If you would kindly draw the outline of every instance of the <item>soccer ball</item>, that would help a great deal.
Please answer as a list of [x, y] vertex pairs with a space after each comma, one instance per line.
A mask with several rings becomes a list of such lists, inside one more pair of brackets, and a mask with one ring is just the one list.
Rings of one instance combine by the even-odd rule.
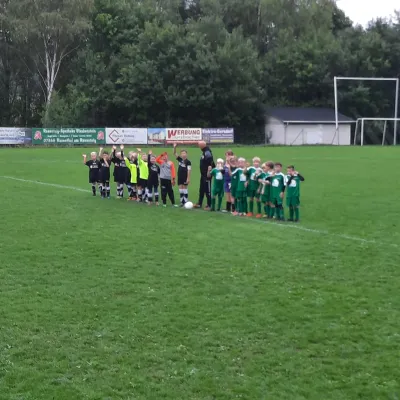
[[186, 210], [187, 209], [192, 209], [193, 207], [193, 203], [191, 202], [186, 202], [184, 206]]

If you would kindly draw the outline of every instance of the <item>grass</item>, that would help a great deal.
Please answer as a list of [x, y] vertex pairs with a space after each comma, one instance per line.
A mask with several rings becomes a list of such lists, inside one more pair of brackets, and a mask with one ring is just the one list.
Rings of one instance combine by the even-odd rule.
[[[268, 223], [199, 211], [153, 208], [116, 200], [104, 201], [90, 196], [86, 168], [81, 163], [82, 149], [0, 149], [0, 213], [2, 232], [0, 246], [0, 400], [103, 400], [116, 399], [221, 400], [242, 399], [295, 400], [400, 399], [398, 363], [400, 329], [399, 258], [400, 237], [398, 204], [400, 189], [396, 179], [400, 148], [303, 148], [238, 148], [234, 151], [249, 158], [256, 155], [295, 166], [307, 178], [302, 187], [301, 225]], [[195, 165], [190, 196], [196, 202], [199, 150], [190, 148], [190, 157]], [[57, 187], [39, 184], [32, 181], [61, 185]], [[213, 152], [220, 157], [225, 150], [221, 148]]]

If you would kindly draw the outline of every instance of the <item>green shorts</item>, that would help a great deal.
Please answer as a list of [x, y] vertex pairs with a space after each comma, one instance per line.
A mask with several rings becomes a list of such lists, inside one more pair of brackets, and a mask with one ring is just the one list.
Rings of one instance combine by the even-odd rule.
[[289, 196], [291, 197], [287, 197], [286, 202], [288, 207], [298, 207], [300, 205], [300, 201], [299, 196]]
[[213, 188], [212, 191], [212, 197], [216, 197], [218, 196], [223, 197], [224, 195], [224, 188], [222, 187], [220, 188]]
[[248, 188], [247, 193], [247, 197], [252, 198], [256, 198], [257, 192], [257, 190], [255, 190]]
[[242, 199], [247, 197], [247, 191], [237, 191], [236, 194], [236, 198], [240, 198]]
[[258, 200], [260, 200], [262, 196], [260, 192], [256, 191], [255, 198]]
[[265, 204], [265, 203], [269, 203], [270, 201], [270, 196], [268, 195], [261, 195], [261, 202]]
[[271, 197], [270, 201], [273, 206], [275, 205], [279, 205], [278, 206], [283, 204], [282, 198], [279, 196], [275, 196]]
[[237, 188], [232, 186], [231, 187], [231, 196], [234, 198], [238, 197], [237, 196]]

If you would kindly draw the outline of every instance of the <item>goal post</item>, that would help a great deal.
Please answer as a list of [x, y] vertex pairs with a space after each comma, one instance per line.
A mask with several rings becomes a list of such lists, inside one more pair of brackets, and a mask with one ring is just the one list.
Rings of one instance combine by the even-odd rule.
[[[382, 118], [381, 121], [387, 121], [391, 120], [394, 121], [394, 129], [393, 145], [397, 145], [397, 123], [400, 119], [398, 119], [398, 111], [399, 89], [399, 78], [389, 78], [355, 77], [342, 77], [334, 76], [334, 91], [335, 113], [335, 122], [336, 134], [338, 134], [339, 126], [338, 96], [337, 84], [339, 80], [344, 80], [351, 81], [349, 80], [358, 81], [390, 81], [395, 82], [396, 89], [395, 90], [395, 99], [394, 114], [394, 118]], [[380, 120], [376, 118], [361, 118], [362, 140], [363, 142], [364, 129], [364, 120]], [[358, 128], [358, 122], [355, 127]], [[356, 130], [355, 137], [356, 137], [357, 132]]]
[[360, 145], [362, 146], [364, 145], [365, 131], [365, 123], [369, 121], [383, 122], [382, 135], [382, 146], [385, 145], [386, 139], [386, 135], [388, 122], [393, 122], [393, 125], [398, 124], [396, 123], [400, 121], [400, 118], [358, 118], [356, 121], [356, 125], [355, 129], [354, 140], [353, 144], [355, 145], [357, 144], [358, 132], [360, 127]]

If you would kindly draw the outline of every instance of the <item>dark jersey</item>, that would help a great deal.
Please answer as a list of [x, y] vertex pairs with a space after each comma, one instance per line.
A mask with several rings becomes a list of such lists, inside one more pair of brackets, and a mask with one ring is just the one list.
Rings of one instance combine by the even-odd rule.
[[107, 161], [108, 165], [107, 167], [107, 165], [103, 158], [101, 158], [100, 161], [101, 165], [100, 172], [100, 180], [103, 182], [109, 181], [110, 179], [110, 162], [112, 161]]
[[154, 185], [152, 186], [158, 185], [160, 172], [160, 168], [158, 164], [154, 163], [152, 164], [150, 161], [150, 154], [148, 157], [148, 164], [149, 172], [148, 181], [148, 185]]
[[121, 160], [115, 156], [115, 151], [113, 151], [111, 161], [114, 165], [113, 176], [117, 179], [118, 175], [119, 177], [119, 172], [120, 164]]
[[188, 159], [184, 160], [179, 156], [176, 158], [178, 162], [178, 184], [183, 184], [187, 181], [188, 177], [188, 173], [191, 169], [191, 163]]
[[97, 160], [90, 160], [86, 162], [86, 166], [90, 167], [89, 168], [89, 183], [96, 182], [99, 180], [99, 173], [101, 166], [101, 165], [100, 161], [96, 159]]
[[200, 160], [200, 170], [201, 176], [207, 178], [207, 175], [209, 166], [210, 166], [215, 169], [215, 164], [214, 162], [212, 153], [209, 147], [205, 147], [202, 151], [203, 152], [202, 156]]

